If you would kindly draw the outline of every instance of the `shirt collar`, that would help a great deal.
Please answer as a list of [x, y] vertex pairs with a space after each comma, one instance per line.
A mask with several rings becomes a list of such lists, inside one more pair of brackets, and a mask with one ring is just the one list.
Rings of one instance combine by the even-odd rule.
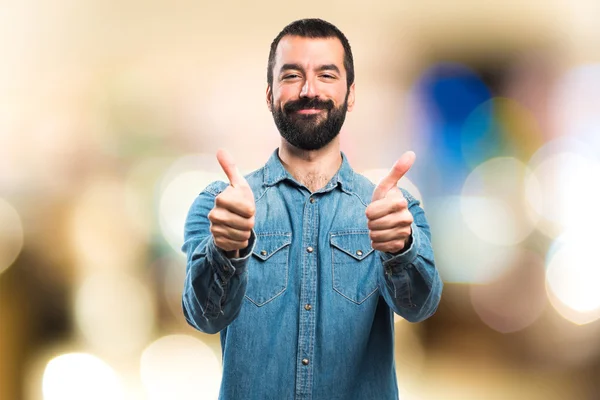
[[[267, 162], [264, 168], [264, 184], [267, 186], [272, 186], [286, 179], [296, 182], [295, 180], [282, 164], [278, 154], [278, 149], [276, 149]], [[341, 190], [348, 193], [352, 193], [353, 189], [354, 172], [349, 163], [345, 154], [341, 151], [342, 159], [342, 163], [339, 169], [326, 186], [319, 191], [328, 191], [340, 184]]]

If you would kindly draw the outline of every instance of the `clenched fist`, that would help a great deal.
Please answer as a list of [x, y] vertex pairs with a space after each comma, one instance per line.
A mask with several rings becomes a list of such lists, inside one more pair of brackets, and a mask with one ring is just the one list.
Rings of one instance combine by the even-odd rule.
[[411, 167], [415, 159], [415, 154], [409, 151], [402, 155], [394, 165], [388, 175], [378, 184], [373, 193], [372, 200], [366, 211], [369, 232], [373, 248], [387, 253], [398, 253], [404, 249], [411, 234], [412, 215], [408, 208], [408, 203], [397, 186], [398, 182]]
[[228, 257], [239, 257], [239, 250], [244, 249], [248, 246], [254, 224], [255, 207], [254, 196], [248, 183], [238, 170], [231, 155], [226, 150], [218, 150], [217, 155], [218, 162], [228, 178], [230, 185], [216, 197], [214, 206], [207, 216], [211, 224], [210, 229], [217, 247], [228, 253]]

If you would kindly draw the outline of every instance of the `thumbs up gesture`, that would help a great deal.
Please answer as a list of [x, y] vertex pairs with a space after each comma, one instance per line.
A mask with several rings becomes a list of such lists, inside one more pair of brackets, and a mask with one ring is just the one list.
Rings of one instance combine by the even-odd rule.
[[211, 224], [210, 229], [216, 246], [226, 252], [231, 252], [230, 257], [239, 257], [239, 250], [244, 249], [248, 246], [254, 224], [255, 207], [254, 196], [248, 183], [238, 170], [231, 155], [226, 150], [218, 150], [217, 155], [217, 160], [225, 173], [230, 183], [228, 187], [216, 197], [213, 209], [209, 212], [208, 217]]
[[398, 181], [403, 177], [413, 164], [415, 159], [415, 154], [410, 151], [403, 154], [396, 162], [387, 176], [382, 179], [373, 192], [372, 200], [366, 211], [370, 236], [374, 249], [390, 253], [398, 253], [404, 249], [411, 234], [412, 215], [408, 208], [408, 203], [397, 186]]

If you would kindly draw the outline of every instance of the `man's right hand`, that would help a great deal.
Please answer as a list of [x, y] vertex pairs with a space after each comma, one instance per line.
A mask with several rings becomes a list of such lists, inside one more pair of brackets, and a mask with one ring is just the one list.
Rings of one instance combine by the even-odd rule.
[[217, 153], [218, 162], [228, 178], [230, 185], [216, 197], [213, 209], [209, 212], [208, 217], [211, 223], [210, 229], [217, 247], [228, 253], [228, 257], [239, 257], [239, 251], [247, 247], [251, 236], [251, 232], [254, 226], [255, 205], [253, 193], [248, 183], [238, 170], [231, 155], [226, 151], [221, 149]]

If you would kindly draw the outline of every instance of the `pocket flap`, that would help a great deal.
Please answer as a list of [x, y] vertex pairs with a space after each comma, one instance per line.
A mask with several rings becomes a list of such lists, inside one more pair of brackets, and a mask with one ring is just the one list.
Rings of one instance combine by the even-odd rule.
[[256, 240], [253, 252], [254, 255], [264, 261], [268, 260], [271, 256], [284, 247], [290, 245], [292, 236], [291, 233], [256, 233]]
[[371, 246], [371, 241], [368, 231], [359, 231], [355, 232], [331, 233], [330, 241], [331, 245], [342, 251], [352, 257], [360, 261], [369, 255], [374, 250]]

